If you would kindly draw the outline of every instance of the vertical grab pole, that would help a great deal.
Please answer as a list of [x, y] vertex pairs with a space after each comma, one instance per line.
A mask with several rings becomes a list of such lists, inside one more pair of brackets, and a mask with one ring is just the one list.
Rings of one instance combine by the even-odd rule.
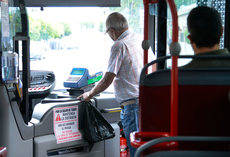
[[[144, 50], [144, 59], [143, 61], [145, 66], [148, 62], [148, 50], [150, 46], [148, 38], [149, 39], [148, 35], [149, 37], [148, 31], [149, 33], [149, 4], [152, 3], [158, 3], [158, 0], [143, 0], [144, 8], [144, 38], [142, 43], [142, 47]], [[146, 69], [146, 74], [148, 73], [148, 69]]]
[[172, 56], [172, 60], [171, 79], [171, 93], [170, 118], [170, 132], [171, 136], [177, 136], [178, 134], [178, 69], [177, 65], [178, 57], [180, 50], [180, 46], [178, 42], [178, 19], [176, 6], [174, 1], [172, 0], [167, 0], [171, 11], [172, 17], [172, 22], [173, 26], [172, 31], [173, 32], [172, 37], [172, 42], [170, 46], [170, 52]]
[[171, 136], [177, 136], [178, 134], [178, 71], [177, 62], [178, 56], [172, 56], [172, 61], [171, 78], [171, 103], [170, 118], [171, 116], [170, 123], [170, 132]]
[[[144, 43], [147, 44], [148, 44], [148, 26], [149, 18], [148, 20], [149, 10], [149, 0], [143, 0], [144, 6], [144, 40], [142, 44], [142, 46], [144, 49], [144, 65], [148, 63], [148, 47], [150, 46], [148, 46], [144, 48]], [[148, 73], [148, 69], [147, 68], [146, 73]]]

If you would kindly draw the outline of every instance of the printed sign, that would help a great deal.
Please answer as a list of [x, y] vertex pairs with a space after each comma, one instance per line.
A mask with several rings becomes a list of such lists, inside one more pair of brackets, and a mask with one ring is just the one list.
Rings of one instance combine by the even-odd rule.
[[78, 106], [71, 106], [69, 107], [54, 108], [53, 111], [53, 116], [54, 124], [53, 122], [55, 136], [58, 144], [82, 139], [81, 133], [79, 132], [78, 127]]

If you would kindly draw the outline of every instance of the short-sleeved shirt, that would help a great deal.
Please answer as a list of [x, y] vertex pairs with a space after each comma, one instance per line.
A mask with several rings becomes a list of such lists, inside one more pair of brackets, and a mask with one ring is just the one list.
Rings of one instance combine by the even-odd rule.
[[116, 76], [114, 82], [114, 84], [115, 96], [118, 102], [122, 102], [129, 99], [136, 98], [139, 96], [139, 79], [142, 67], [143, 67], [143, 52], [141, 46], [141, 44], [137, 37], [132, 33], [127, 30], [127, 31], [123, 32], [119, 37], [114, 43], [111, 49], [110, 57], [107, 71], [115, 74]]

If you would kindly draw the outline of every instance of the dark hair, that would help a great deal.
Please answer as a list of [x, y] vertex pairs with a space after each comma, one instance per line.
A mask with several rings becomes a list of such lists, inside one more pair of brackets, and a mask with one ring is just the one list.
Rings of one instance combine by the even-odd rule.
[[220, 43], [220, 39], [222, 34], [222, 23], [220, 15], [216, 9], [204, 6], [199, 6], [191, 10], [187, 19], [187, 23], [189, 34], [190, 32], [192, 42], [194, 42], [198, 48], [205, 47], [212, 47], [215, 45]]

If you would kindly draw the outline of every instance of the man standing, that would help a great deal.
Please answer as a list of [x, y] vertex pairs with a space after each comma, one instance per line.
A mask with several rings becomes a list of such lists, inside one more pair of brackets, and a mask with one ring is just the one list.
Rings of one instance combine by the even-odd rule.
[[108, 88], [114, 79], [114, 87], [116, 100], [121, 104], [122, 111], [120, 116], [124, 131], [130, 151], [130, 157], [134, 156], [135, 150], [130, 144], [129, 136], [132, 131], [138, 131], [138, 120], [139, 108], [138, 104], [139, 88], [139, 78], [141, 70], [143, 66], [143, 59], [141, 45], [138, 41], [134, 34], [131, 33], [128, 29], [128, 24], [126, 18], [121, 14], [117, 12], [114, 12], [107, 17], [106, 24], [106, 31], [114, 42], [114, 43], [111, 49], [110, 55], [107, 72], [101, 81], [97, 85], [97, 86], [90, 91], [83, 94], [79, 97], [86, 101], [90, 100], [92, 97]]
[[192, 68], [219, 68], [230, 67], [230, 64], [229, 59], [225, 59], [211, 58], [211, 56], [216, 55], [223, 55], [221, 56], [229, 55], [229, 53], [227, 49], [219, 49], [219, 47], [220, 39], [223, 33], [222, 22], [221, 18], [218, 12], [218, 11], [213, 8], [208, 7], [204, 6], [200, 6], [191, 10], [187, 19], [187, 24], [189, 33], [188, 38], [194, 51], [196, 57], [197, 56], [210, 56], [210, 59], [202, 59], [200, 58], [194, 59], [187, 65], [180, 67], [185, 69]]

